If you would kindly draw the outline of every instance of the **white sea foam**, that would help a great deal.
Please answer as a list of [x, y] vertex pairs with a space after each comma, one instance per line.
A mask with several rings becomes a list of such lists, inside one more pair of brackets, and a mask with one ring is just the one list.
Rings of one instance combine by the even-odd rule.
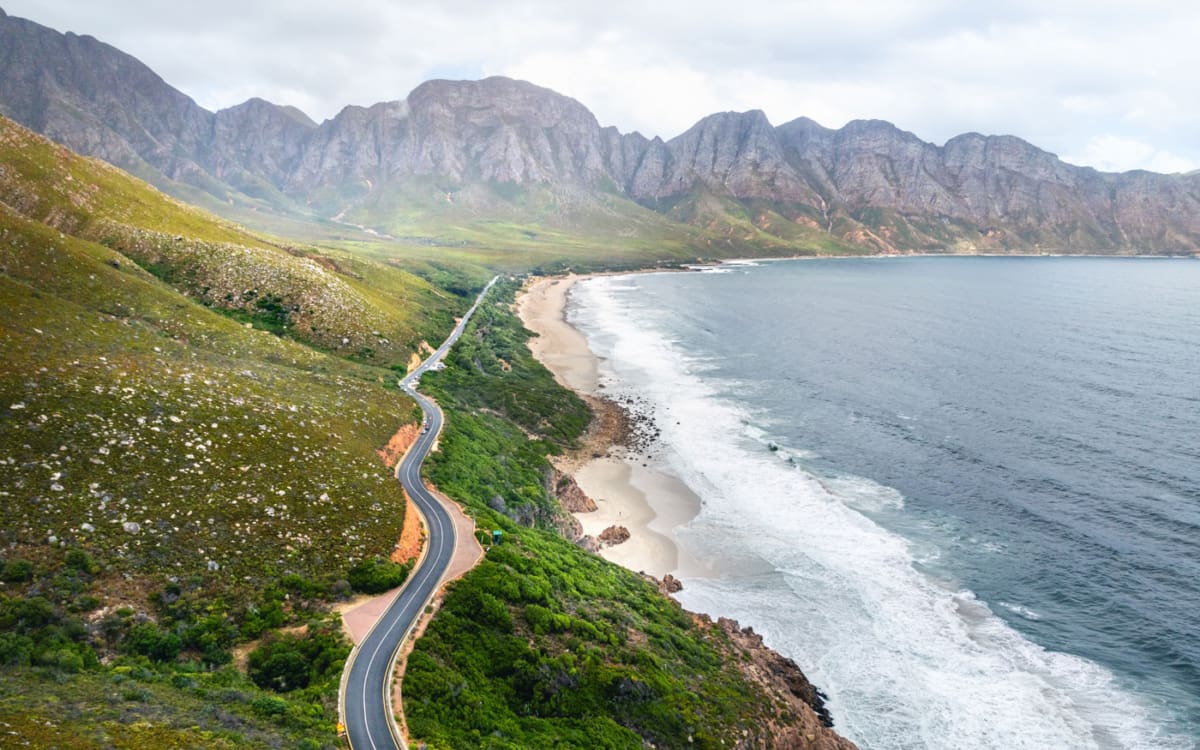
[[1033, 621], [1041, 621], [1043, 616], [1034, 610], [1022, 605], [1001, 601], [999, 606], [1023, 618]]
[[634, 283], [604, 277], [580, 284], [572, 319], [583, 327], [604, 361], [604, 377], [613, 389], [635, 391], [651, 403], [663, 436], [658, 456], [705, 501], [700, 516], [677, 534], [689, 553], [712, 560], [722, 577], [687, 580], [680, 599], [692, 609], [736, 618], [763, 634], [768, 643], [796, 659], [812, 680], [828, 693], [837, 728], [864, 748], [1123, 748], [1193, 748], [1191, 740], [1161, 736], [1156, 718], [1135, 696], [1122, 690], [1108, 670], [1078, 657], [1048, 651], [1024, 638], [971, 593], [931, 579], [913, 565], [918, 552], [906, 539], [879, 526], [862, 511], [903, 509], [903, 499], [896, 491], [860, 477], [819, 478], [779, 458], [745, 428], [753, 416], [727, 396], [732, 390], [703, 376], [707, 369], [657, 331], [665, 312], [643, 309]]
[[869, 512], [885, 510], [898, 510], [904, 508], [904, 497], [898, 490], [866, 478], [849, 475], [840, 475], [822, 479], [821, 483], [828, 492], [843, 502], [858, 510]]

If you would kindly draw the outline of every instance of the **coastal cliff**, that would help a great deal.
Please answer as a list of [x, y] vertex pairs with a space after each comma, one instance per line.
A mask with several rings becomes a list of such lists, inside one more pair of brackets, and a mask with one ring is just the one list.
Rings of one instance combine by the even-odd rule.
[[737, 621], [720, 617], [714, 625], [707, 616], [701, 614], [698, 618], [704, 627], [715, 627], [725, 634], [744, 658], [737, 666], [747, 678], [761, 684], [766, 691], [779, 697], [785, 707], [780, 713], [784, 720], [768, 722], [761, 730], [761, 736], [746, 736], [738, 741], [737, 748], [803, 748], [807, 750], [854, 750], [856, 745], [832, 731], [833, 719], [825, 705], [823, 694], [809, 681], [794, 661], [765, 646], [761, 637], [749, 627], [742, 628]]

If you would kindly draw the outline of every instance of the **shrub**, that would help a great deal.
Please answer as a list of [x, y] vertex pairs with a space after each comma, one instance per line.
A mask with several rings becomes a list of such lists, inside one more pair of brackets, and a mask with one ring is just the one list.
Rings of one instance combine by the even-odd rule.
[[265, 644], [251, 653], [248, 663], [249, 675], [258, 687], [284, 692], [307, 687], [310, 681], [309, 666], [295, 639], [287, 638]]
[[12, 630], [23, 634], [32, 634], [54, 623], [57, 619], [52, 603], [42, 596], [36, 596], [25, 599], [5, 597], [0, 598], [0, 629]]
[[32, 639], [26, 636], [5, 632], [0, 632], [0, 665], [9, 666], [27, 666], [30, 662], [34, 645]]
[[5, 562], [0, 576], [6, 583], [23, 583], [31, 581], [33, 577], [34, 569], [32, 563], [26, 560], [20, 559]]
[[289, 692], [323, 681], [335, 680], [340, 674], [343, 663], [350, 650], [335, 618], [309, 623], [307, 635], [303, 637], [289, 635], [270, 638], [249, 654], [247, 664], [250, 678], [260, 687], [281, 692]]
[[288, 703], [284, 699], [273, 696], [262, 696], [253, 700], [250, 707], [258, 714], [265, 717], [280, 716], [286, 714], [288, 707]]
[[72, 549], [67, 552], [65, 560], [67, 567], [91, 575], [96, 574], [99, 570], [99, 566], [87, 552], [81, 549]]
[[172, 661], [177, 658], [183, 646], [182, 639], [174, 633], [165, 631], [153, 623], [142, 623], [132, 627], [124, 640], [123, 645], [126, 651], [130, 653], [146, 656], [156, 661], [163, 662]]
[[374, 557], [360, 562], [353, 566], [348, 573], [348, 581], [353, 589], [360, 592], [370, 594], [379, 594], [401, 585], [406, 579], [412, 565], [395, 563], [379, 557]]
[[85, 667], [83, 656], [74, 650], [69, 648], [63, 648], [48, 653], [42, 656], [41, 661], [48, 666], [56, 667], [61, 671], [74, 674], [82, 671]]

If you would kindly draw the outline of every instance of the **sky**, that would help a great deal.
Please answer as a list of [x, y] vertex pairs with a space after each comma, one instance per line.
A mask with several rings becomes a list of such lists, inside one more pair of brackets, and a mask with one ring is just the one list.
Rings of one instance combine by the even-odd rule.
[[558, 1], [458, 0], [205, 0], [104, 0], [0, 0], [5, 11], [63, 31], [90, 34], [135, 56], [204, 107], [216, 110], [255, 96], [298, 107], [319, 122], [345, 107], [403, 98], [420, 83], [431, 78], [474, 79], [497, 74], [524, 79], [573, 97], [591, 109], [602, 124], [670, 139], [712, 112], [762, 109], [775, 125], [804, 115], [835, 129], [854, 119], [883, 118], [937, 145], [962, 132], [1016, 135], [1073, 163], [1110, 171], [1139, 169], [1168, 172], [1200, 170], [1200, 98], [1195, 76], [1200, 69], [1200, 2], [1155, 0], [1015, 0], [1011, 2], [868, 0], [656, 0]]

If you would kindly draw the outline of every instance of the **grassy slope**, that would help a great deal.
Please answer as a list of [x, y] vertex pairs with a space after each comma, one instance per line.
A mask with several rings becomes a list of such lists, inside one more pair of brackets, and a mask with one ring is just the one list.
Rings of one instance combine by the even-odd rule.
[[[413, 411], [407, 399], [379, 385], [383, 373], [336, 360], [263, 332], [251, 330], [187, 301], [141, 273], [113, 268], [111, 262], [133, 265], [108, 249], [56, 235], [20, 219], [2, 215], [6, 276], [0, 278], [0, 299], [6, 312], [0, 338], [6, 361], [0, 380], [4, 464], [0, 492], [29, 502], [3, 526], [25, 542], [37, 543], [46, 535], [75, 536], [80, 523], [92, 522], [91, 542], [120, 552], [113, 565], [162, 567], [184, 576], [199, 574], [207, 563], [194, 551], [241, 534], [280, 536], [297, 550], [289, 554], [273, 545], [214, 551], [231, 582], [248, 575], [256, 586], [294, 558], [307, 574], [354, 553], [340, 532], [364, 534], [369, 547], [386, 550], [396, 523], [379, 530], [357, 529], [377, 498], [398, 509], [401, 495], [372, 454]], [[141, 523], [149, 533], [128, 536], [118, 526], [127, 519]]]
[[173, 200], [110, 166], [77, 156], [0, 117], [0, 196], [15, 212], [71, 235], [116, 249], [196, 301], [315, 346], [384, 366], [404, 361], [422, 338], [431, 338], [449, 327], [451, 315], [461, 304], [420, 277], [393, 265], [373, 262], [260, 236]]
[[[323, 646], [306, 689], [279, 695], [262, 689], [227, 664], [233, 645], [285, 625], [303, 626], [346, 590], [349, 567], [361, 558], [389, 552], [401, 532], [403, 493], [374, 454], [400, 425], [418, 419], [415, 406], [396, 389], [391, 371], [329, 355], [288, 337], [273, 335], [206, 306], [185, 280], [175, 289], [134, 262], [106, 233], [117, 229], [169, 237], [168, 249], [229, 248], [285, 273], [294, 254], [173, 202], [110, 168], [72, 155], [0, 122], [0, 434], [0, 666], [0, 718], [38, 746], [331, 747], [341, 638]], [[370, 305], [419, 337], [410, 309], [435, 299], [439, 319], [418, 324], [444, 329], [459, 300], [406, 273], [344, 255], [327, 261], [343, 271], [336, 278]], [[96, 657], [115, 659], [102, 668]]]
[[[728, 665], [744, 656], [716, 629], [702, 626], [640, 576], [583, 551], [552, 531], [515, 524], [511, 517], [547, 519], [526, 509], [555, 506], [547, 491], [549, 465], [545, 456], [575, 442], [585, 425], [586, 407], [571, 393], [561, 388], [523, 346], [528, 335], [509, 308], [513, 288], [500, 287], [472, 324], [446, 370], [427, 376], [427, 386], [450, 412], [441, 446], [429, 469], [430, 478], [467, 505], [482, 529], [504, 529], [506, 539], [473, 571], [452, 586], [444, 604], [410, 657], [405, 680], [405, 710], [413, 736], [437, 748], [642, 748], [647, 741], [658, 747], [720, 747], [737, 739], [765, 741], [759, 733], [778, 713], [777, 703]], [[499, 497], [507, 515], [494, 512]]]
[[810, 226], [787, 218], [774, 209], [755, 208], [756, 215], [735, 201], [703, 195], [689, 197], [666, 214], [655, 212], [615, 193], [539, 185], [477, 184], [446, 189], [431, 179], [415, 179], [399, 185], [381, 185], [347, 214], [347, 220], [379, 229], [389, 237], [319, 240], [371, 257], [409, 262], [434, 259], [503, 270], [541, 269], [545, 271], [628, 268], [735, 257], [855, 253], [863, 251]]

